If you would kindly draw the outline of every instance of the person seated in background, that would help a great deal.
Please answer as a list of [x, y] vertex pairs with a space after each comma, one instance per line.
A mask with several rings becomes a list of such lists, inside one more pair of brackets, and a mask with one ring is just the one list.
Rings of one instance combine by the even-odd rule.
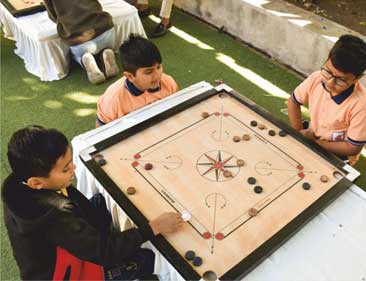
[[5, 180], [2, 187], [2, 198], [4, 210], [4, 218], [14, 255], [20, 270], [21, 280], [132, 280], [153, 274], [155, 256], [151, 250], [141, 248], [142, 243], [154, 237], [160, 233], [167, 234], [177, 231], [182, 226], [183, 221], [180, 215], [174, 212], [166, 212], [155, 219], [138, 228], [134, 228], [121, 232], [113, 228], [111, 216], [106, 207], [104, 197], [100, 194], [96, 194], [89, 200], [80, 193], [72, 184], [75, 167], [72, 161], [72, 154], [66, 137], [60, 132], [54, 129], [47, 129], [40, 126], [30, 126], [17, 131], [13, 134], [8, 144], [8, 159], [12, 172]]
[[[173, 3], [174, 0], [162, 0], [162, 3], [160, 11], [160, 15], [161, 21], [156, 27], [151, 35], [151, 37], [160, 37], [165, 35], [171, 26], [170, 20]], [[137, 0], [137, 7], [140, 17], [145, 17], [149, 15], [150, 14], [149, 1], [147, 0]]]
[[[361, 39], [352, 35], [342, 35], [332, 48], [327, 59], [321, 69], [312, 74], [295, 89], [288, 101], [288, 114], [291, 126], [302, 133], [306, 137], [313, 140], [325, 149], [353, 165], [355, 164], [362, 149], [366, 141], [366, 90], [359, 80], [364, 76], [364, 72], [366, 68], [366, 43]], [[303, 126], [300, 105], [308, 105], [310, 113], [310, 123], [308, 128]]]
[[[67, 43], [70, 47], [71, 52], [75, 60], [86, 70], [89, 81], [94, 84], [102, 83], [111, 77], [115, 76], [119, 73], [119, 69], [115, 59], [114, 53], [112, 49], [114, 45], [115, 39], [114, 27], [111, 15], [103, 11], [100, 3], [96, 0], [80, 0], [76, 1], [70, 0], [44, 0], [44, 4], [48, 12], [49, 18], [57, 24], [57, 28], [58, 34], [63, 41]], [[99, 56], [98, 60], [102, 62], [103, 67], [99, 67], [93, 55]]]
[[128, 40], [121, 45], [120, 50], [121, 63], [124, 70], [123, 77], [118, 80], [108, 87], [104, 94], [99, 97], [97, 104], [97, 115], [96, 126], [98, 127], [123, 116], [133, 111], [170, 95], [178, 91], [178, 85], [172, 77], [163, 73], [162, 57], [158, 49], [155, 44], [148, 40], [139, 36], [131, 35]]

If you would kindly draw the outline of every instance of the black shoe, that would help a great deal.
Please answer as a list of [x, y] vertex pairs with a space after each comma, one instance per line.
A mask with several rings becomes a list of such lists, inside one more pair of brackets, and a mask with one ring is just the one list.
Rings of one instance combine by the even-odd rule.
[[151, 9], [149, 8], [146, 9], [141, 11], [138, 11], [138, 14], [140, 18], [144, 18], [147, 17], [152, 14]]
[[155, 38], [158, 37], [164, 36], [167, 32], [170, 27], [172, 26], [170, 22], [167, 26], [165, 26], [161, 23], [157, 25], [157, 26], [151, 35], [151, 37]]

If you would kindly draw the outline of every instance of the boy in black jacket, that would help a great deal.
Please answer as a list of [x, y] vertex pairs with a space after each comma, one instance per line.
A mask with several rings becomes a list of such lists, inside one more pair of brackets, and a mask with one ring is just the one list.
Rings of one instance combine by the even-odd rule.
[[4, 203], [4, 218], [14, 255], [20, 269], [22, 280], [132, 280], [152, 273], [154, 269], [154, 254], [149, 250], [140, 248], [141, 244], [160, 233], [168, 233], [177, 231], [183, 222], [179, 214], [173, 213], [165, 213], [142, 227], [120, 232], [113, 229], [110, 216], [106, 209], [104, 198], [100, 196], [96, 197], [93, 201], [98, 203], [96, 207], [71, 185], [74, 175], [75, 166], [72, 162], [72, 157], [68, 142], [64, 135], [55, 129], [48, 129], [38, 126], [32, 126], [20, 130], [14, 133], [8, 145], [8, 158], [12, 172], [4, 182], [2, 189], [2, 199]]

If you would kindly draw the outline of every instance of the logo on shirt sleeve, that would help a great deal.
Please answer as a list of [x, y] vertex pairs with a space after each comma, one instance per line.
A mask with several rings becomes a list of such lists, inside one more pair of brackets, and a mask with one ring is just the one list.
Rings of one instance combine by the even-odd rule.
[[332, 133], [332, 141], [341, 141], [345, 140], [345, 138], [346, 132], [344, 131], [336, 131]]

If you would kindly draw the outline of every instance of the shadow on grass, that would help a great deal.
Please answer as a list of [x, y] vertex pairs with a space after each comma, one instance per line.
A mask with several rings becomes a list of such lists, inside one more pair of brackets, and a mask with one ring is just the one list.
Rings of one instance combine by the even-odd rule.
[[[174, 15], [172, 19], [173, 29], [164, 37], [154, 40], [161, 50], [165, 59], [168, 53], [171, 61], [179, 61], [178, 65], [163, 65], [184, 87], [198, 81], [205, 80], [213, 84], [215, 79], [222, 79], [229, 85], [261, 106], [265, 108], [278, 118], [288, 122], [287, 116], [283, 113], [287, 107], [286, 94], [291, 93], [301, 80], [266, 57], [261, 54], [257, 54], [233, 38], [225, 34], [219, 34], [218, 30], [204, 24], [193, 17], [187, 22], [187, 15], [178, 10], [174, 10]], [[355, 168], [361, 172], [361, 176], [355, 183], [366, 190], [366, 159], [362, 156]], [[152, 31], [155, 25], [159, 20], [155, 17], [142, 21], [148, 33]], [[153, 11], [157, 14], [161, 6], [154, 0]], [[305, 119], [309, 116], [306, 108], [304, 113]]]
[[[282, 120], [287, 121], [287, 117], [280, 111], [287, 107], [285, 97], [281, 93], [289, 93], [302, 81], [286, 70], [262, 55], [255, 53], [228, 35], [221, 34], [216, 30], [178, 10], [174, 10], [172, 22], [176, 29], [176, 33], [170, 32], [164, 37], [154, 40], [161, 51], [163, 57], [165, 72], [173, 76], [178, 83], [181, 89], [200, 81], [204, 80], [213, 84], [215, 79], [221, 79], [237, 91], [247, 96]], [[65, 133], [69, 139], [79, 134], [94, 128], [95, 124], [96, 101], [109, 85], [115, 81], [118, 77], [97, 86], [91, 85], [88, 81], [85, 73], [76, 63], [72, 64], [69, 75], [62, 80], [50, 82], [42, 82], [36, 77], [26, 72], [23, 61], [15, 55], [13, 51], [15, 47], [12, 41], [2, 39], [1, 43], [1, 133], [2, 139], [1, 150], [5, 152], [7, 143], [11, 135], [16, 129], [32, 124], [38, 124], [48, 127], [56, 128]], [[5, 229], [2, 224], [1, 239], [2, 250], [1, 255], [1, 275], [3, 280], [19, 279], [19, 273], [11, 254], [11, 250]], [[1, 154], [1, 181], [5, 178], [9, 172], [5, 153]], [[148, 34], [157, 24], [146, 18], [143, 22]], [[366, 170], [364, 157], [356, 167], [362, 172]], [[157, 15], [160, 6], [156, 1], [152, 1], [152, 8]], [[365, 173], [357, 183], [365, 187]]]

